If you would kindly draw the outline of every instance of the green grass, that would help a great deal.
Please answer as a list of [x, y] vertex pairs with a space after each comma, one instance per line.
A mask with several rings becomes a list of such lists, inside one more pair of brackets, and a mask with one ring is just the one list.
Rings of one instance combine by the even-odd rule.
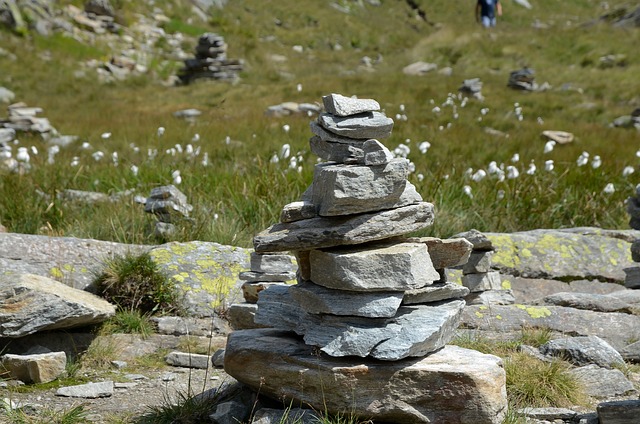
[[62, 411], [51, 408], [45, 408], [42, 412], [37, 415], [31, 415], [21, 409], [9, 410], [4, 410], [6, 422], [9, 424], [74, 424], [87, 423], [91, 422], [87, 417], [88, 412], [83, 405], [78, 405], [67, 410]]
[[[18, 99], [39, 107], [61, 133], [79, 135], [80, 141], [56, 155], [55, 165], [47, 164], [46, 143], [37, 136], [19, 135], [20, 145], [37, 147], [39, 155], [32, 155], [30, 174], [4, 176], [0, 181], [0, 220], [10, 231], [151, 244], [172, 241], [203, 240], [248, 247], [253, 235], [277, 221], [281, 206], [298, 199], [311, 182], [316, 159], [309, 151], [309, 117], [270, 118], [263, 114], [268, 106], [288, 101], [319, 102], [322, 95], [333, 92], [376, 99], [396, 122], [391, 138], [382, 141], [391, 149], [408, 140], [416, 170], [409, 178], [426, 200], [436, 204], [436, 224], [420, 234], [444, 237], [472, 228], [496, 232], [580, 226], [628, 228], [623, 200], [633, 194], [638, 174], [622, 177], [625, 166], [637, 167], [637, 131], [608, 127], [609, 122], [637, 107], [637, 76], [640, 71], [633, 34], [606, 24], [584, 25], [605, 13], [599, 2], [542, 0], [530, 11], [509, 2], [496, 30], [484, 31], [474, 22], [472, 5], [441, 0], [417, 1], [430, 22], [421, 21], [405, 2], [385, 2], [379, 7], [345, 1], [351, 12], [342, 13], [323, 2], [260, 2], [248, 6], [231, 1], [224, 9], [212, 9], [208, 23], [191, 17], [185, 1], [156, 1], [171, 21], [163, 25], [167, 33], [184, 32], [184, 43], [194, 48], [197, 36], [205, 30], [222, 34], [229, 46], [228, 57], [246, 60], [239, 84], [205, 82], [173, 88], [160, 84], [182, 64], [167, 59], [168, 43], [159, 41], [146, 76], [110, 84], [97, 84], [94, 70], [86, 68], [84, 77], [72, 75], [88, 59], [106, 60], [113, 54], [105, 43], [83, 44], [63, 36], [22, 38], [0, 31], [2, 47], [18, 56], [15, 61], [0, 56], [0, 83], [15, 91]], [[90, 205], [62, 203], [54, 195], [66, 188], [114, 193], [130, 189], [146, 197], [154, 186], [170, 184], [172, 170], [180, 170], [184, 180], [179, 187], [194, 206], [194, 225], [181, 223], [168, 241], [152, 235], [154, 222], [129, 196], [116, 203]], [[537, 82], [550, 82], [552, 90], [525, 94], [505, 87], [509, 72], [526, 65], [536, 69]], [[457, 120], [451, 106], [442, 106], [450, 92], [455, 94], [463, 79], [474, 77], [482, 79], [485, 102], [455, 100]], [[472, 181], [465, 171], [486, 168], [491, 160], [519, 168], [518, 179]], [[403, 76], [401, 68], [419, 59], [454, 68], [452, 77], [434, 72], [421, 77]], [[577, 141], [544, 154], [541, 133], [545, 128], [574, 132]], [[286, 142], [300, 157], [301, 172], [290, 168], [288, 159], [273, 165], [269, 160]], [[582, 151], [603, 157], [601, 168], [578, 167], [575, 161]], [[166, 154], [165, 149], [190, 143], [202, 149], [198, 157]], [[626, 55], [626, 65], [601, 70], [598, 58], [610, 54]], [[193, 124], [172, 117], [177, 109], [199, 108], [203, 115]], [[146, 12], [143, 3], [123, 3], [117, 7], [131, 24], [137, 12]], [[370, 73], [359, 68], [362, 56], [384, 59]], [[509, 138], [497, 138], [484, 132], [486, 126], [505, 132]], [[416, 146], [426, 139], [432, 144], [427, 154], [421, 154]], [[518, 121], [513, 112], [515, 102], [523, 108], [523, 121]], [[47, 50], [52, 58], [44, 67], [37, 55]], [[524, 173], [532, 160], [538, 168], [534, 176]], [[106, 157], [97, 163], [90, 155], [100, 149]], [[544, 172], [545, 160], [554, 160], [554, 172]], [[276, 53], [288, 59], [278, 64], [269, 58]], [[408, 120], [395, 119], [403, 104]], [[614, 183], [615, 193], [602, 193], [607, 183]], [[471, 186], [473, 199], [462, 193], [463, 185]], [[154, 160], [146, 156], [149, 148], [159, 150]], [[35, 194], [37, 189], [52, 196], [48, 201]], [[549, 26], [545, 30], [532, 27], [536, 20]], [[119, 155], [118, 167], [109, 159], [114, 151]], [[201, 165], [204, 152], [208, 153], [210, 166]], [[155, 134], [159, 125], [167, 129], [163, 137]], [[520, 154], [520, 163], [510, 163], [513, 153]], [[130, 170], [131, 164], [140, 168], [137, 177]], [[305, 48], [302, 54], [292, 50], [297, 44]], [[100, 137], [105, 131], [113, 134], [107, 141]], [[83, 151], [82, 142], [89, 142], [92, 148]], [[69, 166], [76, 155], [81, 165]], [[284, 124], [291, 125], [288, 134], [281, 129]], [[625, 2], [612, 1], [611, 9]], [[199, 133], [200, 142], [190, 142]]]

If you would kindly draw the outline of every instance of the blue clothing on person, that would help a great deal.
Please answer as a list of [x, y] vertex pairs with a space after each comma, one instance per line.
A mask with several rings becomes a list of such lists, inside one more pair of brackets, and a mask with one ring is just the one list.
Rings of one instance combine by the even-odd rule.
[[477, 9], [479, 9], [481, 20], [482, 25], [485, 27], [494, 27], [496, 24], [496, 9], [499, 9], [499, 0], [478, 0]]

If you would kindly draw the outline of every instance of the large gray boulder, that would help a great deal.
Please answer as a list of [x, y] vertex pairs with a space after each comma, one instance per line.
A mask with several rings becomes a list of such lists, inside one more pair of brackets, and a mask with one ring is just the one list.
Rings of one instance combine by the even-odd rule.
[[623, 365], [624, 361], [621, 355], [610, 345], [602, 339], [597, 336], [583, 336], [579, 337], [574, 337], [555, 339], [543, 344], [539, 349], [543, 354], [562, 358], [577, 366], [593, 364], [607, 368]]
[[82, 290], [91, 289], [95, 274], [102, 270], [107, 259], [128, 254], [138, 255], [150, 250], [152, 246], [133, 245], [88, 239], [81, 239], [70, 237], [55, 237], [10, 233], [0, 233], [0, 269], [4, 272], [28, 273], [56, 279], [68, 286]]
[[115, 307], [105, 300], [85, 291], [74, 289], [54, 280], [48, 278], [30, 274], [5, 274], [0, 277], [0, 337], [9, 337], [13, 338], [25, 336], [40, 331], [86, 326], [102, 322], [115, 314]]
[[534, 230], [509, 234], [503, 233], [486, 233], [496, 251], [492, 261], [492, 267], [504, 274], [510, 274], [530, 278], [540, 278], [566, 280], [571, 279], [586, 279], [617, 282], [621, 283], [625, 281], [624, 267], [638, 266], [632, 260], [630, 250], [631, 242], [640, 237], [640, 230], [603, 230], [595, 228], [574, 228], [564, 230]]
[[66, 372], [67, 356], [64, 352], [51, 352], [47, 353], [26, 355], [6, 354], [0, 360], [0, 366], [12, 379], [16, 379], [26, 383], [35, 383], [37, 384], [51, 382]]
[[448, 346], [423, 358], [389, 362], [361, 359], [355, 363], [349, 359], [332, 358], [316, 354], [299, 339], [274, 329], [236, 331], [229, 336], [225, 358], [225, 369], [228, 374], [263, 394], [277, 400], [286, 399], [309, 406], [314, 409], [332, 413], [351, 411], [357, 416], [375, 421], [402, 423], [496, 424], [502, 422], [507, 409], [505, 375], [501, 361], [498, 357], [454, 346]]

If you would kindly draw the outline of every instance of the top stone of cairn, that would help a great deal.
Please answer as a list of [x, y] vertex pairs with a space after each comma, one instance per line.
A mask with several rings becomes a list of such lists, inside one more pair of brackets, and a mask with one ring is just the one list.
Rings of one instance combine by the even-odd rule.
[[343, 117], [365, 112], [380, 111], [380, 106], [378, 102], [372, 99], [361, 99], [345, 97], [339, 94], [332, 93], [332, 94], [323, 97], [323, 102], [325, 110], [332, 115]]

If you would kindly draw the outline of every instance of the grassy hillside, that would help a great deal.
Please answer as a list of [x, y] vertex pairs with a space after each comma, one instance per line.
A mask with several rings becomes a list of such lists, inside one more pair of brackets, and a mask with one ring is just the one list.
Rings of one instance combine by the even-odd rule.
[[[39, 107], [61, 133], [79, 135], [79, 140], [56, 155], [54, 165], [47, 164], [47, 144], [37, 136], [19, 134], [19, 146], [35, 146], [39, 153], [31, 156], [30, 173], [3, 175], [0, 181], [0, 222], [11, 231], [85, 237], [140, 243], [157, 243], [149, 230], [153, 221], [129, 196], [119, 203], [88, 206], [52, 200], [61, 189], [77, 189], [112, 193], [131, 189], [146, 197], [154, 186], [170, 184], [174, 169], [182, 173], [181, 189], [195, 207], [193, 224], [184, 223], [175, 240], [197, 239], [249, 246], [253, 235], [277, 220], [281, 206], [297, 199], [310, 183], [316, 158], [308, 152], [309, 116], [269, 117], [264, 113], [268, 106], [288, 101], [320, 103], [322, 95], [332, 92], [376, 99], [396, 122], [392, 137], [383, 141], [391, 150], [404, 143], [416, 168], [410, 178], [424, 198], [437, 206], [436, 224], [425, 233], [443, 237], [472, 228], [484, 231], [511, 231], [535, 228], [591, 225], [612, 228], [628, 228], [623, 200], [633, 194], [637, 179], [640, 134], [636, 129], [610, 128], [612, 120], [640, 106], [637, 78], [640, 73], [637, 51], [640, 29], [614, 28], [609, 22], [592, 22], [620, 6], [638, 7], [632, 3], [611, 0], [606, 11], [598, 0], [538, 0], [530, 11], [511, 0], [504, 0], [504, 13], [495, 29], [487, 32], [474, 22], [474, 2], [381, 0], [379, 7], [368, 1], [319, 2], [310, 0], [288, 1], [231, 2], [223, 9], [212, 9], [206, 22], [194, 15], [186, 1], [155, 1], [155, 14], [162, 13], [170, 19], [162, 25], [167, 33], [182, 32], [185, 51], [193, 52], [198, 35], [209, 30], [223, 35], [229, 46], [228, 57], [246, 60], [240, 83], [204, 82], [181, 87], [163, 84], [182, 64], [171, 58], [171, 48], [161, 39], [154, 42], [146, 74], [107, 84], [99, 83], [95, 70], [83, 65], [91, 59], [105, 61], [119, 52], [98, 35], [93, 43], [79, 42], [60, 33], [20, 37], [5, 29], [0, 32], [0, 45], [8, 54], [0, 55], [0, 84], [16, 92], [16, 99]], [[535, 70], [537, 83], [549, 82], [551, 90], [531, 93], [512, 90], [506, 86], [510, 72], [527, 65]], [[118, 1], [120, 18], [131, 29], [142, 14], [150, 17], [154, 9], [142, 2]], [[519, 177], [502, 181], [492, 175], [478, 182], [470, 178], [479, 169], [487, 170], [491, 161], [518, 169]], [[577, 140], [545, 154], [542, 130], [572, 131]], [[423, 76], [406, 76], [401, 69], [419, 60], [451, 68], [451, 75], [435, 71]], [[465, 99], [457, 92], [464, 78], [481, 78], [485, 100]], [[173, 111], [195, 107], [204, 113], [194, 124], [172, 117]], [[289, 158], [273, 164], [270, 160], [287, 143], [299, 159], [291, 169]], [[200, 156], [165, 152], [174, 145], [201, 147]], [[589, 153], [590, 161], [582, 167], [575, 162], [583, 151]], [[602, 66], [600, 57], [617, 54], [611, 67]], [[591, 167], [595, 155], [602, 157], [602, 167]], [[105, 159], [96, 162], [91, 155], [100, 149]], [[423, 155], [418, 146], [426, 140], [431, 146]], [[39, 190], [52, 196], [48, 202], [34, 193]], [[361, 63], [366, 55], [375, 63], [369, 68]], [[486, 132], [487, 126], [508, 136], [497, 136]], [[553, 160], [554, 171], [545, 171], [545, 161]], [[147, 149], [158, 149], [158, 156], [149, 158]], [[630, 167], [637, 172], [623, 177], [624, 168]], [[114, 151], [118, 153], [118, 167], [110, 158]], [[156, 134], [159, 126], [167, 128], [163, 136]], [[201, 165], [207, 151], [210, 165]], [[611, 182], [614, 193], [602, 191]], [[527, 174], [533, 161], [537, 171]], [[472, 197], [465, 193], [464, 186], [470, 186]], [[135, 176], [131, 164], [140, 168]]]

